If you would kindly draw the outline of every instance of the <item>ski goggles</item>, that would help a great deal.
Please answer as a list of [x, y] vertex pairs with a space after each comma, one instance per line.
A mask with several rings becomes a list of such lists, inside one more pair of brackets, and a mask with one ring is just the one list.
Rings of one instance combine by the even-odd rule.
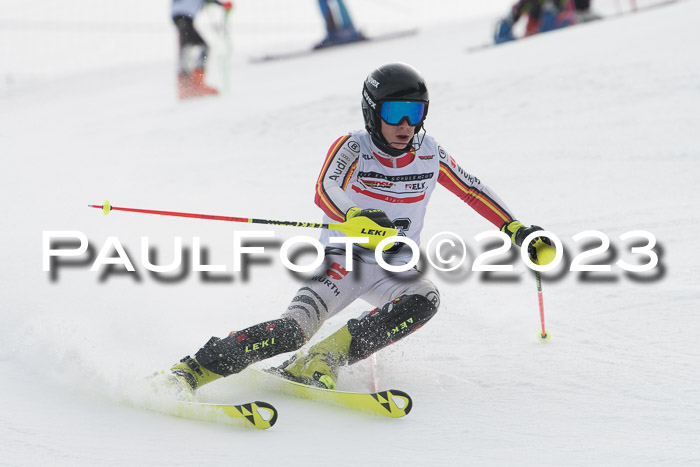
[[390, 101], [381, 103], [380, 114], [383, 121], [390, 125], [398, 125], [402, 120], [406, 119], [411, 126], [416, 126], [422, 122], [425, 116], [426, 104], [422, 102], [412, 101]]

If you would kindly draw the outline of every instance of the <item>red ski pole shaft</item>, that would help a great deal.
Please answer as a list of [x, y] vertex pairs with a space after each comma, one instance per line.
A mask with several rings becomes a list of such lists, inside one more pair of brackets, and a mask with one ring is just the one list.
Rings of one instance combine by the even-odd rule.
[[377, 371], [377, 364], [376, 353], [371, 355], [370, 363], [371, 367], [372, 387], [373, 392], [375, 392], [379, 391], [379, 381]]
[[159, 215], [236, 222], [286, 226], [308, 228], [318, 228], [341, 232], [350, 237], [359, 237], [365, 240], [358, 242], [359, 245], [374, 249], [381, 243], [384, 251], [392, 247], [393, 242], [384, 242], [386, 238], [398, 235], [398, 229], [391, 227], [383, 227], [366, 217], [358, 216], [341, 223], [319, 223], [248, 218], [228, 216], [222, 216], [205, 214], [131, 208], [111, 206], [106, 200], [102, 205], [87, 205], [91, 208], [101, 209], [104, 214], [109, 214], [112, 210]]
[[106, 214], [112, 210], [168, 216], [182, 217], [203, 219], [236, 222], [247, 223], [268, 224], [315, 228], [329, 228], [328, 224], [302, 222], [290, 221], [283, 221], [226, 216], [168, 211], [143, 209], [111, 206], [107, 202], [103, 205], [88, 205], [92, 208], [102, 209]]
[[541, 336], [543, 339], [547, 337], [547, 332], [545, 329], [544, 308], [543, 303], [543, 296], [541, 284], [541, 276], [539, 271], [535, 272], [537, 286], [539, 307], [541, 324], [541, 330], [542, 328]]

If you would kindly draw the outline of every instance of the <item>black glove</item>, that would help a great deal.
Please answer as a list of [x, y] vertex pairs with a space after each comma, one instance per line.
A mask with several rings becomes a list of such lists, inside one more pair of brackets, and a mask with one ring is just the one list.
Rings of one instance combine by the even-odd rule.
[[346, 221], [352, 218], [357, 217], [365, 217], [373, 221], [378, 225], [385, 228], [395, 228], [395, 226], [383, 210], [377, 209], [362, 209], [358, 207], [353, 207], [348, 210], [346, 214]]
[[[533, 225], [526, 227], [520, 222], [516, 220], [511, 222], [503, 224], [500, 230], [510, 236], [514, 244], [521, 246], [524, 239], [533, 232], [544, 230], [540, 226]], [[546, 237], [536, 237], [531, 240], [528, 246], [528, 253], [532, 261], [538, 264], [537, 247], [543, 243], [552, 248], [552, 242]]]

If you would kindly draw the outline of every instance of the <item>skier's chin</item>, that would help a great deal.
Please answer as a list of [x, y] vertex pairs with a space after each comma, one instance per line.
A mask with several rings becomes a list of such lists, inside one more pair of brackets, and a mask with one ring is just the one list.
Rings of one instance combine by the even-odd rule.
[[408, 145], [410, 141], [410, 138], [406, 138], [406, 140], [404, 141], [395, 141], [390, 143], [390, 146], [395, 149], [402, 150], [407, 149]]

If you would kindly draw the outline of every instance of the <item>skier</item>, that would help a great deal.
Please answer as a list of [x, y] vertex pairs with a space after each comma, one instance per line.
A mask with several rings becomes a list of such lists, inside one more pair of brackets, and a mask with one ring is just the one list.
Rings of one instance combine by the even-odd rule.
[[319, 6], [326, 24], [327, 36], [318, 44], [313, 48], [317, 49], [325, 47], [359, 41], [366, 39], [364, 35], [355, 29], [352, 20], [343, 0], [331, 0], [334, 5], [329, 5], [329, 0], [319, 0]]
[[592, 11], [591, 10], [591, 0], [574, 0], [574, 5], [576, 12], [577, 23], [582, 23], [602, 19], [602, 16]]
[[[513, 33], [513, 27], [523, 14], [527, 13], [528, 17], [528, 21], [524, 35], [526, 37], [538, 33], [545, 32], [575, 24], [577, 20], [576, 14], [567, 8], [570, 0], [519, 0], [511, 9], [509, 13], [497, 23], [494, 38], [495, 44], [511, 41], [516, 39]], [[586, 9], [590, 2], [587, 2]]]
[[[179, 39], [178, 72], [178, 94], [181, 99], [218, 94], [218, 90], [209, 86], [205, 82], [205, 64], [209, 47], [194, 27], [194, 20], [196, 16], [206, 3], [214, 3], [220, 5], [227, 10], [232, 10], [232, 3], [228, 1], [208, 0], [173, 0], [171, 10], [172, 19], [178, 31]], [[191, 55], [194, 55], [194, 64], [189, 64]]]
[[[440, 295], [434, 284], [423, 277], [415, 267], [405, 272], [390, 272], [379, 266], [372, 251], [353, 244], [353, 254], [349, 259], [343, 245], [329, 241], [332, 234], [325, 230], [319, 239], [325, 246], [326, 260], [298, 290], [281, 317], [233, 332], [223, 339], [212, 337], [193, 357], [187, 356], [162, 375], [184, 397], [192, 397], [194, 389], [215, 380], [241, 371], [252, 363], [283, 353], [299, 350], [317, 332], [327, 318], [336, 315], [359, 297], [376, 307], [351, 320], [331, 335], [311, 347], [306, 354], [299, 352], [278, 368], [283, 376], [306, 384], [335, 389], [338, 368], [363, 359], [420, 328], [434, 316], [440, 304]], [[367, 75], [362, 92], [362, 107], [365, 129], [344, 135], [331, 144], [316, 184], [315, 203], [324, 211], [324, 222], [342, 222], [359, 216], [369, 218], [383, 227], [397, 227], [402, 234], [418, 244], [429, 199], [438, 182], [457, 195], [479, 214], [511, 237], [518, 246], [526, 236], [542, 228], [521, 224], [495, 193], [474, 176], [469, 174], [425, 131], [424, 123], [429, 107], [429, 95], [423, 76], [410, 65], [390, 62]], [[393, 265], [407, 264], [412, 256], [411, 249], [398, 242], [383, 254], [384, 261]], [[542, 239], [538, 237], [529, 246], [530, 256], [536, 259], [535, 242]]]

